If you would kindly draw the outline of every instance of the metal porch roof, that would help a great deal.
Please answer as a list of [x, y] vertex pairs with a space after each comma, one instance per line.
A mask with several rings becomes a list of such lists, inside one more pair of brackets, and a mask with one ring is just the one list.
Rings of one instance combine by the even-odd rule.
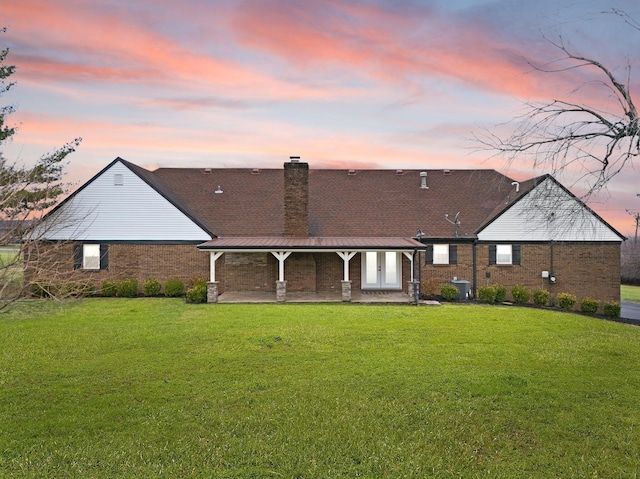
[[199, 245], [198, 248], [202, 250], [214, 250], [218, 251], [229, 250], [244, 251], [259, 250], [333, 251], [356, 250], [408, 250], [423, 249], [424, 245], [412, 238], [398, 237], [224, 237], [222, 238], [215, 238]]

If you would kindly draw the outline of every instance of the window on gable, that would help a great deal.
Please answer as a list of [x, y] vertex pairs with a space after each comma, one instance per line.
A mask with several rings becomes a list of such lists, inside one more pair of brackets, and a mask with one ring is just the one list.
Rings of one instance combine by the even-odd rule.
[[426, 264], [445, 265], [453, 265], [457, 264], [457, 245], [441, 244], [436, 244], [432, 245], [427, 245], [425, 249], [426, 259]]
[[74, 269], [93, 270], [104, 270], [108, 268], [108, 244], [86, 243], [84, 244], [76, 244], [74, 247]]
[[502, 244], [495, 245], [489, 245], [489, 265], [520, 265], [521, 257], [521, 249], [520, 245]]

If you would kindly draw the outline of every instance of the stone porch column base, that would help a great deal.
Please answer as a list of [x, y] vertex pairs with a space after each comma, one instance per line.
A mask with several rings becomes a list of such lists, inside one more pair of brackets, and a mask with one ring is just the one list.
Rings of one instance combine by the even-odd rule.
[[351, 288], [352, 282], [348, 280], [347, 281], [343, 280], [341, 281], [342, 287], [342, 301], [345, 302], [351, 302], [352, 296], [351, 292]]
[[207, 303], [217, 303], [218, 301], [218, 295], [219, 297], [218, 288], [219, 282], [215, 281], [217, 282], [208, 282], [207, 285]]
[[285, 302], [286, 300], [286, 288], [287, 282], [285, 281], [276, 281], [276, 298], [277, 302]]

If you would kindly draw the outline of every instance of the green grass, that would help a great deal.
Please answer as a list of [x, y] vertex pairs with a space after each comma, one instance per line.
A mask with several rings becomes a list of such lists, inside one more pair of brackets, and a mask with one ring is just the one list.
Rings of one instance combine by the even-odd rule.
[[640, 302], [640, 286], [621, 285], [621, 300], [623, 301]]
[[218, 478], [451, 477], [636, 477], [640, 471], [640, 328], [572, 314], [529, 308], [449, 305], [438, 307], [327, 305], [186, 305], [179, 299], [93, 299], [69, 303], [30, 303], [0, 320], [0, 477]]

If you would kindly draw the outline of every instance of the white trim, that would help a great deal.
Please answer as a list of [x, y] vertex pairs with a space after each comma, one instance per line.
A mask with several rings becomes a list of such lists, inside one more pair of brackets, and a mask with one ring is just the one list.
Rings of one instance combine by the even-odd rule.
[[403, 251], [404, 255], [410, 262], [410, 270], [411, 282], [415, 281], [414, 280], [414, 257], [413, 259], [414, 254], [411, 252]]
[[344, 270], [343, 275], [344, 281], [349, 281], [349, 261], [355, 256], [356, 252], [354, 251], [350, 251], [348, 252], [337, 252], [337, 253], [343, 260], [344, 266]]
[[215, 266], [216, 260], [222, 256], [223, 252], [219, 252], [211, 251], [210, 254], [210, 282], [216, 282]]
[[285, 274], [284, 263], [287, 258], [291, 255], [292, 251], [281, 251], [277, 252], [272, 250], [271, 252], [279, 262], [279, 273], [278, 277], [280, 282], [284, 281]]

